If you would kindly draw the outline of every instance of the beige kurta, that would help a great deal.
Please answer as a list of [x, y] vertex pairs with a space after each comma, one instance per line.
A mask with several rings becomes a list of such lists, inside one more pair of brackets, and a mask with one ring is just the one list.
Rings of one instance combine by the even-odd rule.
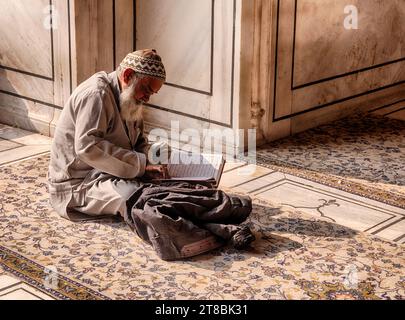
[[143, 134], [143, 124], [129, 121], [123, 122], [120, 116], [119, 105], [120, 88], [116, 73], [99, 72], [81, 84], [73, 93], [64, 107], [57, 124], [52, 146], [48, 177], [51, 206], [63, 217], [73, 219], [77, 218], [77, 211], [92, 215], [117, 214], [123, 214], [124, 206], [125, 198], [140, 184], [136, 178], [141, 177], [144, 173], [147, 160], [145, 154], [148, 146], [147, 141]]

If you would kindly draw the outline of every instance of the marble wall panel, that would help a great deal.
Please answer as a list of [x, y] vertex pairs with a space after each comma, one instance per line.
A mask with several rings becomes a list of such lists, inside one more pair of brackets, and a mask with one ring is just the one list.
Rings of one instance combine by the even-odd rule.
[[116, 33], [115, 42], [115, 68], [123, 60], [128, 53], [133, 51], [135, 42], [134, 28], [127, 27], [130, 26], [134, 26], [134, 0], [120, 0], [115, 2], [115, 29]]
[[0, 35], [0, 122], [48, 135], [50, 135], [50, 124], [55, 117], [55, 110], [61, 109], [68, 98], [72, 88], [72, 58], [71, 13], [73, 1], [65, 0], [4, 1], [0, 0], [0, 7], [2, 11], [0, 17], [0, 27], [2, 31]]
[[31, 75], [21, 74], [23, 73], [8, 70], [4, 69], [0, 69], [0, 90], [8, 92], [13, 95], [18, 95], [31, 98], [37, 100], [52, 104], [54, 100], [53, 91], [53, 81], [36, 77]]
[[6, 124], [34, 132], [37, 132], [47, 136], [50, 136], [49, 124], [54, 116], [55, 109], [52, 107], [28, 100], [15, 97], [8, 94], [0, 93], [0, 123]]
[[[272, 14], [267, 15], [264, 24], [272, 25], [272, 34], [270, 43], [263, 43], [273, 54], [272, 59], [274, 67], [268, 68], [273, 82], [269, 85], [270, 96], [268, 100], [263, 100], [263, 105], [270, 106], [266, 109], [268, 122], [265, 135], [268, 140], [272, 140], [307, 129], [367, 108], [368, 101], [368, 109], [389, 97], [395, 100], [405, 97], [405, 93], [402, 88], [405, 83], [405, 19], [401, 19], [405, 14], [405, 2], [400, 0], [387, 1], [371, 0], [327, 0], [322, 2], [314, 0], [272, 0]], [[344, 20], [350, 14], [343, 11], [348, 4], [358, 8], [358, 29], [347, 30], [344, 25]]]
[[163, 58], [167, 73], [167, 82], [158, 95], [152, 97], [150, 104], [176, 113], [189, 114], [191, 118], [197, 118], [226, 126], [232, 126], [233, 116], [235, 61], [235, 41], [234, 32], [236, 21], [235, 13], [237, 1], [198, 0], [188, 1], [183, 0], [157, 1], [136, 0], [136, 48], [156, 48]]
[[[289, 134], [295, 134], [309, 129], [318, 126], [328, 123], [333, 119], [339, 119], [348, 116], [354, 112], [363, 112], [386, 105], [390, 104], [394, 101], [396, 101], [401, 94], [405, 92], [405, 83], [399, 86], [386, 89], [382, 92], [378, 91], [369, 95], [334, 104], [330, 106], [318, 109], [311, 112], [306, 112], [297, 115], [291, 118], [291, 125]], [[274, 124], [277, 125], [279, 121]]]
[[167, 82], [170, 83], [203, 91], [210, 92], [211, 88], [211, 65], [213, 22], [213, 0], [137, 0], [137, 30], [136, 34], [137, 42], [136, 44], [137, 48], [148, 48], [155, 47], [165, 59], [167, 71]]
[[20, 70], [24, 72], [33, 73], [43, 77], [49, 78], [53, 78], [52, 53], [52, 33], [50, 29], [45, 27], [50, 15], [50, 4], [49, 0], [39, 0], [33, 1], [17, 0], [11, 1], [5, 0], [1, 0], [0, 3], [1, 12], [0, 17], [0, 24], [2, 31], [0, 34], [0, 65], [6, 67]]
[[[179, 114], [149, 107], [145, 107], [144, 111], [145, 125], [145, 130], [148, 134], [155, 128], [163, 129], [168, 138], [172, 138], [177, 145], [173, 145], [174, 148], [178, 148], [188, 144], [187, 148], [198, 148], [207, 146], [211, 146], [209, 152], [222, 152], [234, 154], [240, 145], [241, 140], [238, 139], [234, 133], [233, 129], [225, 127], [195, 118], [192, 118], [185, 114]], [[228, 139], [226, 134], [230, 133], [231, 132], [234, 134]], [[198, 134], [198, 138], [191, 132], [188, 130], [194, 130], [194, 132]], [[172, 134], [178, 134], [178, 139], [176, 136], [172, 136]], [[204, 131], [208, 129], [213, 131]], [[175, 123], [171, 126], [172, 121]]]
[[[405, 58], [405, 24], [404, 20], [405, 14], [405, 5], [403, 0], [391, 0], [387, 1], [373, 0], [321, 0], [298, 0], [297, 4], [296, 13], [294, 76], [294, 87], [319, 80], [336, 76]], [[349, 5], [354, 6], [358, 9], [358, 29], [346, 29], [343, 24], [349, 13], [344, 13], [344, 8]]]
[[316, 85], [294, 90], [293, 95], [292, 112], [295, 113], [347, 99], [354, 98], [359, 95], [376, 90], [381, 90], [382, 88], [389, 87], [397, 83], [405, 82], [405, 61], [387, 65], [382, 68], [372, 69], [361, 73], [338, 78], [332, 81], [323, 82]]

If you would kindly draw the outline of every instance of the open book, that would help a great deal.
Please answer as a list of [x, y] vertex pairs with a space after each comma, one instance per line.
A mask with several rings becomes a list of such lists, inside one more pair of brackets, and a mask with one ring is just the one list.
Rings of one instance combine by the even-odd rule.
[[179, 151], [172, 151], [169, 163], [168, 163], [167, 167], [170, 178], [164, 181], [181, 181], [204, 182], [209, 182], [215, 187], [218, 187], [225, 163], [225, 157], [221, 154], [193, 154], [191, 155], [185, 152]]

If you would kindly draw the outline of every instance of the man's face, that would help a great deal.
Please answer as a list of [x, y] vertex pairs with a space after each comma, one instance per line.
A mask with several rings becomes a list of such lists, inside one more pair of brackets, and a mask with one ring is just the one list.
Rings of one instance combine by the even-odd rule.
[[159, 79], [150, 77], [146, 77], [139, 79], [134, 78], [132, 70], [125, 70], [122, 83], [122, 91], [120, 96], [120, 100], [121, 116], [123, 120], [130, 121], [139, 121], [142, 117], [142, 104], [149, 101], [151, 95], [158, 92], [162, 86], [164, 81]]
[[164, 82], [163, 80], [155, 78], [149, 77], [145, 77], [139, 80], [138, 80], [135, 87], [134, 98], [136, 101], [140, 101], [146, 104], [149, 100], [151, 95], [158, 93], [158, 92], [161, 88]]

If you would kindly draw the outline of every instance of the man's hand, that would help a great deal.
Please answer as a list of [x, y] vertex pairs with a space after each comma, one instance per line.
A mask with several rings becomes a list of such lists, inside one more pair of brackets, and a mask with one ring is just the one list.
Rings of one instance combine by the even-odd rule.
[[170, 177], [168, 173], [167, 166], [168, 165], [147, 165], [145, 169], [145, 173], [143, 177], [146, 179], [150, 180], [169, 179]]

